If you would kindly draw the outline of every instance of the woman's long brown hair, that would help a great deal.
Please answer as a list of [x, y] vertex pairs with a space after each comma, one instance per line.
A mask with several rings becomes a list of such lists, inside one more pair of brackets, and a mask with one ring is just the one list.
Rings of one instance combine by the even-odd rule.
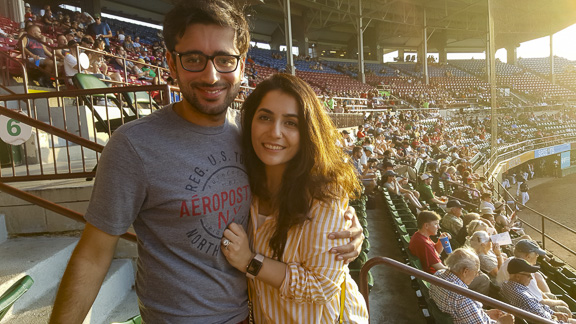
[[[313, 200], [328, 201], [334, 199], [339, 199], [346, 195], [353, 196], [360, 191], [360, 186], [351, 164], [347, 162], [343, 150], [336, 145], [338, 133], [334, 125], [310, 86], [299, 78], [288, 74], [276, 74], [261, 82], [246, 100], [243, 106], [242, 118], [243, 136], [242, 142], [251, 189], [255, 196], [271, 201], [273, 209], [278, 211], [275, 230], [269, 244], [274, 253], [273, 258], [281, 259], [286, 243], [289, 229], [305, 222]], [[279, 90], [295, 98], [298, 104], [300, 143], [300, 150], [288, 164], [284, 173], [279, 191], [274, 196], [268, 191], [264, 164], [255, 153], [251, 141], [251, 126], [256, 111], [265, 95], [274, 90]]]

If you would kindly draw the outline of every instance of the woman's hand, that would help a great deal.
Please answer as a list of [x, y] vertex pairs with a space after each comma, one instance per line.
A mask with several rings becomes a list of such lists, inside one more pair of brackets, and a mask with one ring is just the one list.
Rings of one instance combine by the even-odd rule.
[[493, 243], [493, 245], [492, 249], [494, 253], [498, 258], [499, 255], [500, 257], [502, 253], [500, 247], [498, 243]]
[[245, 273], [248, 266], [254, 255], [249, 246], [249, 240], [247, 235], [242, 226], [235, 223], [230, 223], [224, 233], [221, 243], [221, 249], [228, 262], [237, 269]]

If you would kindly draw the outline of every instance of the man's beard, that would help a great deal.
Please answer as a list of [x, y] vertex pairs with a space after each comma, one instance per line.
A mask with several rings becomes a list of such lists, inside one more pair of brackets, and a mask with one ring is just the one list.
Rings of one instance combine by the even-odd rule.
[[199, 83], [190, 83], [185, 87], [181, 87], [182, 95], [187, 102], [197, 111], [205, 115], [216, 116], [225, 113], [227, 109], [235, 99], [238, 94], [240, 86], [240, 82], [239, 82], [229, 88], [230, 89], [226, 88], [227, 92], [223, 103], [219, 105], [215, 106], [209, 106], [201, 103], [197, 96], [192, 89], [199, 87], [203, 87], [207, 88], [211, 86], [217, 88], [221, 87], [221, 84], [211, 85], [207, 85]]

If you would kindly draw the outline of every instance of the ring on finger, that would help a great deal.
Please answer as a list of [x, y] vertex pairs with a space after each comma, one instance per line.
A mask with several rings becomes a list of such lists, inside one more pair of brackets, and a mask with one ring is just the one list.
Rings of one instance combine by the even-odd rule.
[[231, 243], [228, 239], [224, 238], [222, 242], [222, 244], [224, 247], [224, 248], [228, 249], [227, 248], [230, 244]]

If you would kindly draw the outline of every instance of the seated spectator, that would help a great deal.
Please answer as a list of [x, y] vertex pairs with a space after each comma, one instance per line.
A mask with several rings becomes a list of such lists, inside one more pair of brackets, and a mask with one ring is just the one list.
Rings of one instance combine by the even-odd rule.
[[433, 179], [431, 175], [427, 174], [422, 174], [420, 177], [421, 181], [417, 189], [420, 194], [420, 200], [424, 201], [431, 205], [445, 205], [447, 198], [445, 197], [436, 197], [431, 187], [431, 184]]
[[36, 21], [37, 18], [35, 14], [33, 14], [30, 6], [27, 2], [25, 8], [25, 17], [24, 15], [25, 21]]
[[486, 192], [486, 193], [481, 194], [481, 201], [479, 206], [479, 210], [480, 209], [487, 207], [489, 207], [493, 212], [495, 209], [495, 207], [492, 202], [492, 197], [491, 193]]
[[377, 177], [375, 173], [376, 169], [375, 170], [377, 160], [366, 164], [362, 163], [363, 150], [361, 146], [355, 146], [352, 151], [352, 155], [351, 159], [354, 166], [355, 171], [358, 177], [366, 188], [366, 193], [371, 193], [375, 189], [377, 184], [376, 181]]
[[489, 228], [487, 231], [490, 235], [494, 235], [498, 233], [495, 227], [495, 215], [493, 211], [494, 210], [489, 207], [484, 207], [480, 209], [480, 211], [481, 219], [485, 221]]
[[[140, 58], [135, 65], [134, 71], [135, 70], [136, 72], [137, 77], [138, 75], [138, 79], [143, 80], [152, 81], [153, 84], [158, 84], [158, 79], [154, 70], [149, 67], [149, 66], [143, 64], [147, 64], [146, 63], [144, 59]], [[142, 72], [136, 71], [136, 70], [137, 69], [141, 71]]]
[[345, 151], [349, 150], [354, 146], [354, 142], [350, 136], [350, 134], [347, 130], [343, 130], [342, 132], [343, 142], [344, 140], [343, 147], [345, 150]]
[[[517, 258], [525, 260], [531, 265], [536, 265], [538, 257], [546, 258], [546, 252], [539, 247], [535, 241], [524, 239], [517, 242], [514, 248], [514, 257], [507, 259], [501, 266], [496, 279], [496, 283], [500, 285], [509, 279], [509, 274], [507, 270], [508, 264], [512, 258]], [[529, 291], [536, 297], [541, 304], [546, 305], [553, 309], [555, 311], [564, 313], [571, 317], [573, 316], [567, 304], [563, 301], [558, 299], [555, 295], [551, 293], [545, 278], [538, 272], [532, 274], [533, 279], [528, 286]], [[546, 260], [554, 265], [558, 265], [555, 260]]]
[[[477, 324], [514, 323], [514, 317], [499, 310], [495, 309], [486, 311], [482, 309], [482, 304], [452, 291], [431, 284], [430, 291], [430, 296], [441, 311], [449, 314], [452, 318], [455, 324], [468, 324], [472, 323]], [[437, 271], [435, 276], [465, 288], [475, 279], [480, 272], [480, 263], [476, 254], [468, 249], [464, 248], [460, 248], [451, 253], [446, 260], [447, 269]]]
[[462, 215], [463, 207], [458, 200], [452, 200], [447, 202], [446, 209], [447, 207], [448, 211], [444, 216], [441, 221], [441, 225], [444, 229], [448, 230], [451, 235], [455, 235], [460, 232], [460, 231], [463, 226], [463, 222]]
[[40, 83], [44, 86], [51, 86], [49, 80], [52, 75], [54, 69], [53, 66], [53, 59], [52, 54], [44, 44], [42, 44], [40, 40], [42, 36], [41, 31], [39, 26], [33, 24], [27, 26], [26, 31], [27, 34], [22, 38], [22, 42], [23, 50], [29, 62], [44, 69], [44, 75]]
[[117, 33], [116, 37], [119, 44], [123, 44], [125, 40], [126, 36], [124, 35], [124, 31], [121, 29], [117, 31]]
[[576, 323], [576, 320], [569, 318], [567, 314], [555, 311], [548, 306], [540, 303], [537, 297], [535, 297], [528, 287], [533, 278], [532, 274], [537, 272], [541, 267], [530, 265], [525, 259], [515, 258], [508, 263], [507, 268], [509, 275], [509, 279], [502, 284], [502, 293], [510, 304], [514, 306], [539, 316], [546, 319], [555, 321], [558, 323]]
[[130, 35], [126, 35], [125, 38], [124, 42], [122, 44], [124, 49], [128, 52], [133, 53], [134, 51], [134, 44]]
[[488, 274], [494, 281], [502, 264], [505, 259], [505, 255], [501, 251], [499, 244], [493, 244], [488, 233], [485, 231], [477, 231], [471, 236], [470, 243], [473, 250], [475, 250], [479, 257], [482, 271]]
[[140, 53], [142, 50], [142, 45], [140, 43], [140, 37], [138, 36], [137, 35], [134, 39], [133, 44], [134, 50], [136, 53]]
[[472, 235], [468, 233], [467, 228], [473, 221], [479, 221], [480, 219], [480, 215], [476, 213], [467, 213], [466, 215], [462, 215], [461, 218], [462, 222], [462, 226], [458, 232], [456, 234], [456, 239], [459, 244], [462, 245], [466, 244], [467, 240], [467, 236]]
[[68, 43], [66, 36], [62, 34], [58, 34], [57, 37], [57, 45], [58, 49], [55, 50], [56, 57], [60, 60], [63, 60], [65, 56], [65, 53], [70, 50], [66, 48], [63, 47], [66, 47]]
[[359, 125], [358, 128], [357, 135], [356, 133], [356, 138], [359, 140], [364, 138], [365, 136], [366, 138], [366, 134], [364, 130], [364, 126], [363, 125]]
[[[409, 251], [420, 260], [423, 270], [432, 274], [441, 269], [446, 269], [440, 258], [440, 254], [444, 249], [440, 240], [433, 242], [430, 238], [430, 236], [438, 235], [440, 216], [434, 212], [428, 211], [421, 211], [417, 217], [417, 225], [418, 229], [411, 238], [409, 244]], [[446, 233], [441, 233], [439, 238], [446, 237], [452, 238]]]
[[64, 69], [66, 77], [66, 84], [69, 86], [73, 86], [72, 77], [78, 73], [84, 73], [91, 74], [95, 76], [100, 79], [111, 79], [101, 73], [92, 73], [87, 70], [82, 70], [81, 67], [79, 72], [77, 52], [78, 52], [74, 47], [78, 45], [75, 41], [71, 41], [67, 44], [71, 49], [71, 51], [66, 52], [64, 60]]
[[42, 23], [47, 26], [52, 27], [58, 26], [58, 22], [57, 21], [53, 16], [51, 9], [47, 8], [49, 9], [46, 9], [42, 18]]
[[387, 189], [390, 194], [398, 196], [402, 196], [409, 201], [414, 208], [421, 209], [423, 208], [418, 199], [420, 194], [414, 190], [409, 190], [402, 187], [399, 183], [397, 179], [397, 174], [393, 171], [386, 171], [383, 176], [383, 180], [385, 181], [383, 186]]

